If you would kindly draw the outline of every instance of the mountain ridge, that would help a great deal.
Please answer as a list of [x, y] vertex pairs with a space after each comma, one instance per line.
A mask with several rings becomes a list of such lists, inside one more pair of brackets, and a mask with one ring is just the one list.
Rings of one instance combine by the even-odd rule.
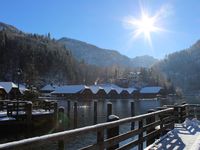
[[62, 38], [57, 41], [65, 45], [65, 47], [71, 51], [75, 58], [79, 60], [80, 61], [84, 60], [86, 63], [99, 66], [113, 66], [132, 67], [130, 68], [137, 67], [143, 67], [147, 68], [151, 67], [154, 63], [158, 61], [158, 59], [154, 58], [151, 56], [146, 55], [142, 56], [138, 56], [134, 58], [129, 58], [129, 57], [122, 54], [115, 50], [106, 49], [98, 47], [89, 43], [78, 40], [65, 37]]

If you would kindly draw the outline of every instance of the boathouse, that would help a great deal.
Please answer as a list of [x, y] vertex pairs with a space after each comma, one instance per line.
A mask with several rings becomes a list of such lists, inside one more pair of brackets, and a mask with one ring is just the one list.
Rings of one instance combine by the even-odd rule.
[[138, 99], [140, 95], [140, 94], [139, 90], [133, 87], [129, 87], [131, 88], [127, 88], [127, 90], [129, 93], [131, 97], [131, 98]]
[[40, 89], [40, 92], [45, 96], [50, 96], [50, 93], [54, 91], [56, 87], [56, 86], [53, 85], [53, 84], [49, 84], [45, 86]]
[[134, 96], [134, 94], [136, 94], [137, 89], [131, 87], [129, 88], [123, 88], [123, 89], [120, 94], [121, 98], [125, 99], [128, 98], [133, 98]]
[[117, 98], [121, 97], [120, 96], [120, 95], [122, 88], [118, 87], [117, 85], [111, 84], [100, 84], [100, 85], [104, 90], [106, 94], [106, 98], [112, 99]]
[[158, 86], [154, 86], [150, 87], [145, 87], [140, 90], [140, 97], [143, 98], [155, 98], [159, 96], [164, 96], [165, 94], [165, 92], [163, 88]]
[[105, 98], [106, 97], [106, 93], [104, 89], [100, 86], [96, 85], [91, 85], [93, 86], [89, 86], [89, 87], [93, 94], [93, 98], [96, 99], [101, 98]]
[[0, 87], [0, 100], [4, 100], [6, 96], [6, 92], [4, 88], [1, 86]]
[[27, 89], [25, 85], [21, 84], [19, 84], [19, 89], [21, 94], [24, 94], [24, 92], [30, 90], [28, 89]]
[[71, 99], [82, 98], [91, 98], [93, 94], [89, 87], [85, 85], [66, 85], [64, 86], [56, 87], [54, 91], [52, 92], [51, 93], [51, 94], [56, 96], [63, 97]]
[[12, 82], [0, 82], [0, 86], [4, 88], [2, 89], [4, 89], [6, 93], [5, 98], [10, 99], [15, 99], [19, 97], [19, 95], [21, 95], [20, 91], [19, 90], [17, 85]]

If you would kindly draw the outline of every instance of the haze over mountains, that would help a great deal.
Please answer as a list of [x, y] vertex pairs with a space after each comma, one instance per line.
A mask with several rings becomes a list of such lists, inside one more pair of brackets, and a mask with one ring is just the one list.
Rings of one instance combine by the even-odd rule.
[[78, 60], [80, 61], [84, 60], [87, 64], [90, 64], [100, 66], [114, 66], [112, 65], [118, 66], [135, 68], [138, 67], [142, 67], [149, 68], [158, 61], [158, 60], [154, 58], [151, 56], [146, 55], [144, 56], [138, 56], [134, 58], [130, 58], [126, 56], [121, 54], [118, 52], [114, 50], [105, 49], [97, 47], [97, 46], [80, 41], [68, 38], [62, 38], [59, 40], [57, 40], [61, 43], [65, 45], [65, 47], [71, 51], [73, 56]]

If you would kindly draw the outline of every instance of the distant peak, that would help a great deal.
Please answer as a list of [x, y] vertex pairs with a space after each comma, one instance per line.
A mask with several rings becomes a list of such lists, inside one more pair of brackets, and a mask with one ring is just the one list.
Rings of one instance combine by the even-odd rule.
[[0, 31], [3, 30], [8, 30], [12, 32], [20, 32], [20, 30], [19, 30], [15, 27], [11, 25], [1, 22], [0, 23]]

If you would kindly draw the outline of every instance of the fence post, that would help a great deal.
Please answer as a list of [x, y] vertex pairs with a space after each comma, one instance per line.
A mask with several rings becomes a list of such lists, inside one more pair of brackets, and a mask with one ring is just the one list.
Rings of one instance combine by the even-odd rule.
[[[155, 122], [155, 116], [151, 116], [148, 118], [146, 118], [146, 125], [150, 124], [154, 122]], [[156, 138], [148, 138], [146, 142], [146, 144], [147, 146], [153, 143], [154, 143], [155, 139]], [[146, 133], [147, 135], [155, 130], [155, 127], [154, 127], [147, 129]], [[156, 111], [154, 109], [150, 109], [150, 111], [149, 109], [147, 113], [151, 113]]]
[[102, 128], [101, 130], [97, 131], [97, 140], [98, 148], [99, 150], [103, 150], [104, 148], [104, 143], [103, 145], [104, 139], [104, 129]]
[[143, 150], [143, 120], [140, 120], [138, 123], [139, 129], [141, 129], [141, 133], [139, 133], [138, 138], [140, 142], [139, 142], [138, 146], [138, 150]]
[[[135, 106], [135, 104], [132, 100], [131, 105], [131, 115], [132, 117], [135, 116], [135, 108], [134, 110]], [[131, 125], [131, 129], [132, 131], [135, 127], [135, 122], [132, 122]]]
[[[162, 120], [166, 117], [167, 117], [167, 114], [159, 114], [158, 116], [161, 122], [160, 125], [160, 136], [161, 136], [167, 133], [168, 132], [166, 128], [163, 132], [163, 130], [164, 124], [167, 123]], [[157, 110], [162, 110], [167, 109], [167, 106], [165, 105], [161, 107], [157, 107]], [[159, 138], [159, 137], [158, 136], [158, 138]]]
[[111, 114], [112, 116], [112, 104], [113, 103], [109, 102], [107, 104], [107, 119]]
[[32, 118], [32, 102], [28, 102], [26, 105], [26, 112], [27, 118], [27, 122], [30, 123]]
[[54, 102], [54, 121], [57, 126], [58, 121], [57, 123], [58, 119], [58, 103], [56, 102]]
[[[63, 131], [65, 127], [64, 126], [65, 122], [64, 119], [65, 121], [64, 115], [64, 111], [65, 111], [64, 107], [59, 107], [58, 112], [58, 121], [59, 129], [58, 127], [59, 131]], [[59, 140], [58, 143], [58, 150], [64, 150], [65, 149], [64, 140]]]
[[[114, 137], [118, 135], [119, 135], [119, 126], [115, 126], [115, 127], [107, 129], [107, 139]], [[119, 120], [119, 117], [115, 115], [110, 115], [109, 117], [108, 115], [107, 122], [109, 122]], [[118, 148], [119, 146], [119, 144], [115, 144], [117, 145], [110, 146], [110, 147], [106, 149], [109, 150], [113, 150]]]
[[185, 121], [187, 115], [186, 110], [186, 104], [187, 103], [183, 102], [180, 109], [181, 109], [181, 113], [180, 111], [181, 115], [181, 123]]
[[78, 113], [77, 106], [77, 102], [74, 102], [74, 129], [77, 128], [77, 119]]
[[97, 101], [94, 101], [94, 124], [97, 124]]
[[70, 127], [70, 112], [71, 104], [69, 99], [67, 102], [67, 115], [68, 123], [68, 127]]
[[174, 118], [175, 122], [175, 123], [179, 123], [179, 106], [175, 104], [174, 107], [174, 114], [175, 120]]

